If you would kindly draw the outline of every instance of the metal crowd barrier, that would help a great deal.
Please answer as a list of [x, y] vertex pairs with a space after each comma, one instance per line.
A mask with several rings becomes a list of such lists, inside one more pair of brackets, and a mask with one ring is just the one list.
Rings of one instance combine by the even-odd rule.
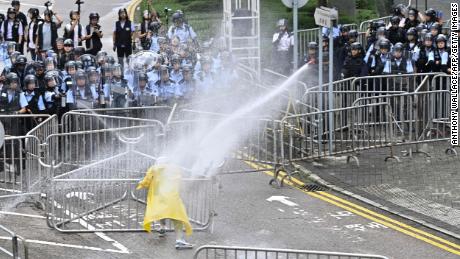
[[359, 32], [366, 32], [368, 29], [371, 23], [377, 21], [383, 20], [386, 23], [384, 24], [389, 24], [392, 16], [385, 16], [383, 17], [377, 18], [364, 21], [360, 23], [359, 28]]
[[[291, 162], [323, 157], [340, 154], [351, 154], [358, 150], [368, 149], [380, 147], [390, 147], [394, 141], [393, 132], [393, 128], [394, 124], [391, 117], [391, 106], [387, 103], [383, 102], [381, 103], [373, 103], [366, 105], [356, 106], [298, 115], [288, 116], [282, 119], [281, 124], [280, 144], [282, 161]], [[380, 126], [378, 130], [368, 129], [369, 123], [375, 120], [381, 121]], [[334, 128], [329, 128], [328, 120], [331, 116], [334, 121]], [[333, 145], [331, 151], [328, 145], [331, 141]], [[358, 141], [362, 141], [362, 145], [357, 145]], [[329, 132], [333, 132], [331, 140]]]
[[80, 109], [73, 112], [81, 113], [97, 115], [103, 115], [119, 117], [135, 118], [140, 119], [157, 120], [165, 123], [173, 110], [173, 107], [167, 106], [147, 106], [143, 107], [138, 107], [116, 108], [92, 109]]
[[[143, 231], [142, 223], [144, 219], [146, 190], [136, 190], [136, 186], [145, 175], [146, 170], [155, 163], [155, 157], [131, 150], [66, 173], [51, 179], [47, 203], [48, 225], [61, 232], [114, 232]], [[214, 215], [215, 187], [215, 181], [210, 178], [183, 178], [181, 184], [181, 196], [192, 224], [196, 231], [209, 229]], [[168, 230], [172, 230], [171, 225]]]
[[130, 148], [133, 142], [137, 143], [135, 149], [144, 153], [152, 155], [158, 155], [158, 153], [164, 150], [164, 126], [161, 122], [151, 120], [149, 125], [144, 125], [118, 128], [81, 131], [65, 133], [55, 134], [48, 136], [43, 145], [45, 156], [44, 163], [50, 166], [54, 160], [57, 164], [64, 163], [56, 173], [60, 174], [105, 158], [113, 156], [123, 152]]
[[34, 188], [39, 183], [42, 176], [42, 172], [40, 166], [38, 166], [38, 160], [41, 156], [39, 141], [35, 136], [29, 136], [13, 137], [9, 136], [4, 139], [4, 143], [0, 150], [0, 206], [7, 206], [3, 203], [6, 202], [11, 198], [33, 194]]
[[[7, 256], [8, 258], [19, 259], [27, 259], [29, 258], [28, 251], [28, 245], [26, 240], [22, 237], [18, 235], [17, 235], [12, 231], [5, 227], [1, 225], [0, 226], [0, 231], [7, 233], [11, 238], [11, 250], [6, 248], [0, 247], [0, 253]], [[22, 249], [21, 247], [20, 243], [21, 245], [22, 243]]]
[[154, 124], [158, 122], [162, 123], [161, 121], [152, 119], [146, 119], [127, 117], [107, 115], [100, 114], [86, 113], [81, 113], [78, 111], [73, 111], [67, 113], [62, 116], [62, 133], [97, 130], [107, 129], [122, 128], [144, 125]]
[[59, 133], [59, 123], [58, 118], [56, 115], [52, 115], [44, 120], [39, 124], [28, 132], [27, 132], [26, 136], [33, 136], [37, 137], [40, 141], [44, 141], [48, 135]]
[[38, 114], [16, 114], [14, 115], [0, 115], [0, 121], [4, 126], [5, 131], [5, 135], [16, 136], [24, 136], [30, 130], [34, 128], [38, 125], [43, 121], [50, 117], [50, 115]]
[[196, 250], [193, 259], [229, 259], [233, 258], [244, 259], [288, 259], [292, 258], [299, 259], [373, 259], [388, 259], [387, 257], [376, 255], [364, 254], [346, 253], [322, 251], [302, 250], [284, 249], [262, 248], [241, 247], [233, 246], [221, 246], [208, 245], [200, 247]]

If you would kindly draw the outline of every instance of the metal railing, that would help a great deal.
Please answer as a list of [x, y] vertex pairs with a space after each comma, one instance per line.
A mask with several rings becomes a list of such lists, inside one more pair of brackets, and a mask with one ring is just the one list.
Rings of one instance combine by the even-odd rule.
[[233, 246], [221, 246], [208, 245], [200, 247], [196, 250], [193, 259], [231, 259], [235, 258], [242, 259], [251, 259], [255, 258], [260, 259], [286, 259], [290, 258], [315, 259], [319, 258], [324, 259], [334, 259], [338, 258], [343, 259], [389, 259], [383, 256], [366, 254], [348, 253], [322, 251], [304, 250], [284, 249], [262, 248], [241, 247]]
[[24, 136], [30, 130], [34, 128], [38, 125], [43, 121], [50, 117], [50, 115], [38, 114], [18, 114], [16, 115], [0, 115], [0, 121], [4, 126], [5, 131], [5, 135], [16, 136]]
[[[1, 247], [0, 248], [0, 253], [2, 253], [8, 257], [8, 258], [19, 259], [27, 259], [29, 258], [27, 241], [23, 238], [7, 228], [1, 225], [0, 226], [0, 230], [7, 233], [11, 238], [11, 250]], [[22, 250], [20, 246], [20, 245], [22, 242]]]
[[[122, 232], [143, 231], [143, 222], [145, 211], [146, 190], [136, 190], [136, 187], [149, 167], [155, 162], [155, 158], [136, 151], [128, 151], [96, 162], [58, 176], [52, 179], [48, 190], [47, 211], [49, 226], [61, 232]], [[207, 230], [211, 224], [214, 215], [215, 181], [210, 178], [182, 178], [181, 183], [180, 194], [184, 202], [190, 220], [195, 230]]]

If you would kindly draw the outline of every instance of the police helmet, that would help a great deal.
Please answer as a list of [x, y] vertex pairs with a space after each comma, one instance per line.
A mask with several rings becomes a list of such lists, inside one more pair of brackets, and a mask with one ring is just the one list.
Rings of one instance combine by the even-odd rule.
[[386, 35], [386, 31], [385, 27], [380, 27], [378, 28], [376, 33], [378, 34], [376, 35]]
[[390, 21], [391, 25], [396, 26], [398, 26], [401, 20], [402, 19], [398, 16], [394, 16], [392, 17], [391, 17]]
[[81, 56], [80, 59], [82, 63], [84, 68], [87, 69], [90, 67], [95, 65], [95, 61], [93, 57], [89, 54], [85, 54]]
[[64, 42], [64, 46], [66, 47], [70, 47], [68, 46], [73, 47], [74, 45], [73, 40], [71, 39], [65, 39]]
[[76, 80], [81, 79], [86, 79], [86, 74], [84, 70], [80, 69], [78, 69], [75, 74], [75, 76]]
[[287, 27], [288, 23], [288, 20], [286, 19], [279, 19], [277, 22], [277, 27], [279, 27], [283, 26]]
[[411, 16], [411, 15], [416, 17], [417, 19], [418, 15], [418, 10], [414, 8], [412, 8], [408, 11], [408, 15]]
[[434, 9], [430, 8], [429, 9], [425, 11], [425, 15], [431, 18], [431, 19], [435, 19], [436, 17], [436, 11]]
[[316, 49], [314, 50], [318, 49], [318, 45], [317, 43], [312, 41], [313, 42], [309, 42], [307, 45], [307, 48], [310, 49]]
[[12, 52], [14, 52], [16, 48], [16, 42], [10, 41], [7, 43], [7, 49]]
[[68, 60], [65, 64], [65, 70], [67, 71], [71, 68], [77, 69], [76, 62], [72, 60], [69, 61]]
[[120, 64], [118, 63], [116, 63], [112, 65], [113, 75], [116, 76], [121, 77], [122, 75], [122, 68]]
[[393, 52], [402, 52], [404, 48], [404, 45], [400, 42], [396, 43], [393, 47]]
[[33, 19], [38, 18], [39, 16], [39, 9], [35, 8], [31, 8], [28, 10], [28, 14], [29, 13], [31, 14]]
[[99, 64], [100, 63], [104, 61], [104, 63], [107, 59], [107, 52], [103, 51], [99, 51], [96, 56], [96, 60]]
[[75, 46], [74, 53], [75, 55], [80, 56], [84, 54], [85, 54], [85, 48], [82, 46], [77, 46], [76, 48]]
[[35, 61], [33, 64], [35, 70], [44, 70], [45, 66], [43, 62], [43, 61], [38, 60], [40, 61]]
[[184, 65], [182, 69], [183, 72], [192, 72], [193, 69], [191, 65]]
[[173, 54], [171, 57], [171, 62], [172, 64], [179, 63], [180, 63], [180, 56], [177, 54]]
[[391, 45], [390, 41], [386, 39], [382, 39], [379, 44], [379, 48], [381, 49], [385, 49], [390, 50], [391, 46]]
[[404, 14], [406, 10], [406, 7], [402, 4], [398, 4], [393, 10], [393, 14], [396, 16], [400, 16]]
[[340, 27], [340, 32], [342, 33], [349, 32], [350, 28], [348, 25], [344, 25]]
[[436, 39], [436, 43], [441, 42], [445, 42], [446, 44], [447, 40], [447, 38], [444, 34], [441, 34], [437, 35]]
[[413, 27], [409, 28], [407, 31], [407, 35], [411, 35], [416, 37], [418, 35], [417, 30]]
[[148, 81], [148, 77], [146, 73], [144, 72], [140, 72], [138, 75], [138, 80], [141, 81], [146, 81], [146, 82]]
[[358, 36], [358, 32], [355, 30], [350, 30], [348, 34], [348, 37], [351, 38], [357, 38]]
[[19, 84], [19, 78], [17, 74], [13, 72], [11, 72], [7, 74], [6, 78], [6, 82], [7, 84], [11, 84], [13, 82], [17, 82], [15, 83]]
[[107, 61], [106, 59], [107, 63], [108, 63], [112, 65], [116, 63], [116, 61], [114, 57], [110, 55], [107, 56]]
[[385, 21], [383, 20], [379, 20], [375, 23], [377, 23], [377, 28], [382, 27], [386, 27]]
[[83, 64], [81, 60], [77, 60], [75, 61], [76, 67], [76, 69], [83, 69], [84, 68]]
[[35, 75], [30, 74], [26, 76], [25, 76], [24, 81], [24, 85], [26, 88], [29, 84], [33, 83], [36, 84], [36, 79]]
[[442, 25], [439, 23], [433, 23], [430, 28], [430, 30], [437, 30], [438, 32], [439, 33], [440, 33], [442, 29]]
[[19, 6], [20, 5], [20, 1], [18, 0], [14, 0], [11, 2], [11, 6], [15, 7], [13, 6]]
[[172, 20], [174, 24], [176, 21], [179, 22], [183, 22], [183, 13], [181, 12], [176, 11], [172, 16]]
[[27, 59], [25, 55], [18, 55], [16, 59], [15, 65], [16, 64], [21, 65], [25, 65], [27, 63]]
[[428, 32], [424, 34], [423, 41], [432, 41], [433, 36], [432, 35], [432, 34]]
[[361, 50], [362, 48], [361, 43], [357, 42], [355, 42], [351, 44], [351, 50]]
[[90, 12], [89, 19], [90, 20], [95, 19], [99, 20], [100, 17], [98, 13], [96, 12], [92, 12], [91, 14]]
[[59, 43], [64, 44], [65, 39], [61, 37], [59, 37], [56, 39], [56, 43]]
[[57, 81], [56, 76], [54, 72], [55, 71], [49, 71], [45, 74], [44, 78], [44, 82], [45, 82], [47, 87], [53, 87], [57, 85], [52, 86], [50, 86], [47, 84], [51, 81], [53, 81], [57, 84]]
[[168, 70], [168, 66], [164, 65], [161, 65], [159, 70], [161, 70], [159, 71], [163, 74], [164, 73], [168, 73], [169, 71]]

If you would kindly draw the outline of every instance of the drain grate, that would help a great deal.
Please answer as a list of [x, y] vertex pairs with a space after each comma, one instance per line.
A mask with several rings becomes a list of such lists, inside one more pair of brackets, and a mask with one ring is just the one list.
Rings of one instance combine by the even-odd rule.
[[327, 188], [321, 185], [315, 184], [307, 184], [303, 186], [302, 189], [308, 192], [314, 192], [323, 191], [327, 191]]

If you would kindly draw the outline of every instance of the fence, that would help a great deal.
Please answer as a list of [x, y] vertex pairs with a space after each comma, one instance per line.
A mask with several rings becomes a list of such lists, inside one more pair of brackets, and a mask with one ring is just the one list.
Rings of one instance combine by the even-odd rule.
[[4, 126], [5, 131], [5, 135], [16, 136], [24, 136], [30, 130], [34, 128], [38, 125], [43, 121], [50, 117], [49, 115], [45, 115], [37, 114], [39, 115], [31, 114], [25, 115], [0, 115], [0, 121]]
[[[33, 136], [28, 136], [14, 137], [10, 136], [5, 138], [3, 146], [0, 150], [0, 199], [4, 201], [9, 198], [10, 198], [32, 194], [33, 188], [40, 180], [42, 176], [41, 168], [38, 165], [38, 160], [41, 154], [40, 151], [39, 140]], [[0, 205], [5, 206], [1, 202]]]
[[51, 165], [52, 161], [59, 163], [63, 164], [55, 173], [60, 174], [105, 158], [113, 156], [123, 152], [127, 150], [132, 141], [138, 143], [136, 150], [155, 156], [164, 149], [164, 127], [162, 122], [150, 120], [151, 125], [145, 125], [97, 130], [90, 130], [48, 135], [43, 145], [45, 156], [44, 163]]
[[[136, 187], [149, 167], [154, 164], [155, 158], [136, 151], [129, 151], [120, 154], [77, 169], [53, 178], [49, 190], [47, 205], [48, 224], [59, 231], [64, 232], [85, 232], [116, 231], [120, 232], [135, 231], [143, 231], [142, 225], [145, 209], [146, 190], [137, 191]], [[181, 195], [191, 222], [196, 230], [206, 230], [212, 223], [214, 201], [215, 197], [215, 182], [209, 178], [182, 179]]]
[[[10, 258], [17, 259], [28, 259], [28, 246], [26, 240], [20, 236], [17, 235], [13, 232], [5, 227], [1, 225], [0, 226], [0, 231], [7, 233], [11, 238], [11, 250], [5, 249], [7, 248], [0, 247], [0, 253], [4, 254]], [[21, 247], [21, 242], [22, 244], [22, 250]]]
[[292, 258], [299, 259], [372, 259], [388, 259], [387, 257], [376, 255], [372, 255], [348, 253], [317, 251], [302, 250], [282, 249], [260, 248], [239, 247], [233, 246], [216, 246], [207, 245], [198, 248], [195, 253], [193, 259], [228, 259], [232, 258], [245, 259], [288, 259]]
[[91, 109], [81, 109], [74, 112], [81, 113], [97, 115], [104, 115], [118, 117], [135, 118], [140, 119], [157, 120], [163, 122], [161, 123], [166, 123], [167, 119], [170, 117], [172, 112], [174, 112], [173, 107], [167, 106], [149, 106], [151, 107], [145, 106], [147, 107], [139, 107], [117, 108]]

